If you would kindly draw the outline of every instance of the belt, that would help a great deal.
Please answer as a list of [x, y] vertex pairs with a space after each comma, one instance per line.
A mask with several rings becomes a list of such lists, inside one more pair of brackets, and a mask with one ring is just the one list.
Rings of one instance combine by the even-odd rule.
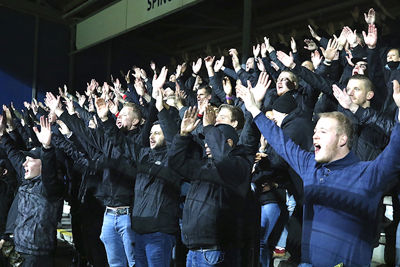
[[127, 215], [131, 213], [130, 211], [130, 207], [122, 208], [111, 208], [107, 207], [106, 209], [106, 213], [108, 214], [119, 215]]
[[199, 248], [190, 249], [193, 251], [198, 251], [203, 252], [208, 251], [221, 250], [221, 247], [216, 245], [215, 246], [211, 246]]

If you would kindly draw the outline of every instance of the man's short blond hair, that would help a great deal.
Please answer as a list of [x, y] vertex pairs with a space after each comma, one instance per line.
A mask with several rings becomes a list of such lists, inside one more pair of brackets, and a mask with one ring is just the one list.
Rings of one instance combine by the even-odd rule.
[[342, 113], [337, 111], [333, 111], [335, 112], [331, 112], [319, 113], [318, 115], [320, 119], [323, 118], [329, 118], [334, 119], [336, 120], [338, 125], [337, 134], [339, 135], [343, 134], [347, 136], [347, 145], [349, 149], [351, 149], [353, 144], [354, 138], [353, 139], [354, 133], [354, 128], [352, 123], [348, 117]]

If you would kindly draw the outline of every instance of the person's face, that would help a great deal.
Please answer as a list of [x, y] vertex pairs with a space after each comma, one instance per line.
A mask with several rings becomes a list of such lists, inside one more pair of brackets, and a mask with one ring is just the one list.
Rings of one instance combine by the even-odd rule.
[[339, 149], [341, 145], [341, 137], [338, 133], [338, 123], [336, 119], [330, 118], [320, 118], [317, 123], [314, 130], [313, 141], [315, 152], [315, 160], [320, 163], [325, 163], [330, 162], [336, 159]]
[[139, 121], [139, 119], [137, 119], [131, 107], [123, 107], [120, 112], [117, 119], [116, 123], [119, 128], [124, 128], [128, 130], [130, 130], [134, 128], [138, 125]]
[[53, 112], [49, 112], [48, 117], [49, 123], [52, 124], [57, 120], [57, 117], [55, 113]]
[[312, 62], [310, 61], [304, 61], [302, 64], [302, 66], [308, 69], [313, 72], [314, 72], [314, 67]]
[[287, 72], [283, 72], [278, 76], [277, 83], [277, 92], [278, 96], [280, 96], [289, 91], [290, 89], [288, 86], [288, 82], [291, 83], [293, 83], [293, 78], [291, 74]]
[[368, 102], [373, 96], [373, 91], [368, 91], [366, 88], [364, 81], [355, 79], [350, 79], [346, 87], [347, 93], [351, 98], [352, 102], [364, 108], [368, 106]]
[[387, 62], [398, 62], [400, 61], [400, 57], [399, 52], [397, 49], [391, 49], [387, 54]]
[[282, 122], [284, 119], [288, 114], [276, 111], [277, 110], [272, 110], [273, 115], [273, 119], [274, 121], [278, 127], [281, 127], [282, 123]]
[[24, 170], [25, 168], [25, 173], [24, 178], [26, 179], [30, 179], [39, 176], [41, 173], [41, 165], [42, 167], [41, 160], [39, 159], [35, 159], [31, 157], [27, 156], [25, 161], [23, 164]]
[[231, 126], [235, 129], [238, 123], [235, 119], [235, 121], [232, 121], [232, 113], [229, 109], [225, 108], [221, 108], [216, 117], [216, 121], [215, 125], [222, 124], [226, 124]]
[[176, 80], [176, 76], [173, 74], [172, 74], [169, 79], [170, 82], [174, 82], [175, 84]]
[[247, 59], [246, 64], [246, 69], [247, 73], [250, 69], [254, 69], [255, 63], [255, 61], [253, 57], [251, 57]]
[[165, 145], [165, 140], [163, 132], [160, 125], [158, 123], [157, 125], [153, 125], [153, 127], [151, 128], [149, 140], [150, 142], [150, 148], [153, 149], [158, 148], [164, 145]]
[[206, 89], [204, 88], [197, 90], [197, 101], [199, 102], [207, 100], [210, 100], [211, 99], [211, 95], [208, 94]]
[[164, 99], [166, 99], [170, 96], [174, 95], [176, 93], [169, 87], [164, 90], [164, 94], [163, 95]]
[[358, 61], [360, 62], [357, 62], [353, 68], [352, 73], [352, 75], [358, 74], [365, 75], [365, 73], [367, 69], [367, 62], [363, 61]]

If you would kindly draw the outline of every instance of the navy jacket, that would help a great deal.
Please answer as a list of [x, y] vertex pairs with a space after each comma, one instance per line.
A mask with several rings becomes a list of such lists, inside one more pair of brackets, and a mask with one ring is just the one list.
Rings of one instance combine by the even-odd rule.
[[303, 150], [284, 135], [281, 129], [260, 113], [254, 120], [263, 135], [267, 137], [268, 142], [289, 164], [303, 179], [305, 196], [302, 241], [302, 261], [317, 267], [321, 266], [333, 266], [342, 262], [346, 266], [366, 266], [370, 264], [376, 227], [378, 204], [387, 185], [396, 179], [400, 170], [400, 162], [397, 157], [400, 152], [400, 125], [396, 124], [391, 136], [390, 142], [386, 149], [373, 161], [361, 161], [351, 152], [343, 158], [334, 162], [321, 164], [316, 162], [313, 154]]

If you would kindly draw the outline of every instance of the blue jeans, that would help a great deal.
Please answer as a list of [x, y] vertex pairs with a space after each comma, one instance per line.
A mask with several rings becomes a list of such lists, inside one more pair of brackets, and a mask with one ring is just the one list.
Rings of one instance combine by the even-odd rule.
[[142, 234], [135, 233], [135, 259], [137, 267], [148, 267], [146, 266], [155, 267], [169, 267], [171, 259], [173, 246], [175, 245], [176, 239], [174, 235], [167, 234], [159, 232], [154, 232], [156, 233]]
[[188, 255], [187, 253], [186, 267], [240, 267], [241, 263], [240, 250], [236, 249], [226, 251], [218, 250], [208, 250], [189, 250]]
[[104, 244], [106, 251], [108, 262], [111, 267], [126, 267], [129, 262], [129, 267], [131, 267], [135, 264], [134, 255], [134, 233], [131, 227], [131, 223], [130, 214], [121, 215], [108, 213], [106, 209], [103, 220], [103, 224], [101, 233], [100, 238]]
[[[296, 205], [296, 202], [293, 195], [289, 195], [286, 191], [286, 203], [287, 209], [289, 213], [289, 217], [292, 216], [293, 213]], [[276, 246], [281, 248], [285, 248], [286, 246], [286, 242], [288, 233], [287, 228], [287, 224], [286, 224], [282, 232], [279, 240]]]
[[260, 262], [262, 266], [269, 266], [270, 257], [270, 253], [268, 247], [268, 238], [278, 219], [280, 214], [280, 209], [277, 203], [270, 203], [262, 206], [261, 209], [261, 223], [260, 246]]

